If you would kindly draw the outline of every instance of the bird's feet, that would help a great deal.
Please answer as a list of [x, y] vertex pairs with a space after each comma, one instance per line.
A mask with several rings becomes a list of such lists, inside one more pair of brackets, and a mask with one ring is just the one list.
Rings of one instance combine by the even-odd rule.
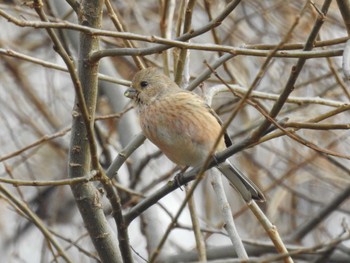
[[183, 176], [184, 172], [188, 169], [188, 165], [187, 167], [182, 168], [179, 173], [176, 174], [174, 178], [174, 182], [175, 181], [178, 188], [183, 191], [183, 190], [181, 186], [183, 185], [184, 178]]
[[182, 187], [181, 186], [182, 184], [181, 183], [183, 180], [183, 173], [182, 171], [178, 173], [177, 173], [174, 178], [174, 180], [178, 188], [182, 191], [183, 191]]

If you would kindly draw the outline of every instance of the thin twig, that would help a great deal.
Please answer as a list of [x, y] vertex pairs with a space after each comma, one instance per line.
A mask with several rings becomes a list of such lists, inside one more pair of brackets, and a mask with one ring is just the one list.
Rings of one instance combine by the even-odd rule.
[[[299, 58], [297, 64], [293, 67], [289, 78], [278, 100], [274, 105], [269, 114], [273, 118], [275, 118], [281, 110], [287, 99], [293, 90], [295, 84], [304, 65], [306, 61], [306, 58]], [[313, 28], [305, 44], [304, 51], [308, 51], [313, 48], [313, 44], [316, 39], [319, 32], [322, 26], [329, 7], [332, 1], [330, 0], [325, 0], [322, 9], [322, 16], [320, 15], [318, 16]], [[266, 120], [254, 133], [253, 137], [259, 138], [270, 125], [270, 121]]]
[[[105, 0], [105, 4], [107, 8], [108, 13], [114, 25], [119, 32], [125, 32], [125, 30], [120, 17], [119, 13], [115, 11], [114, 10], [110, 1], [111, 0]], [[145, 64], [141, 57], [137, 56], [133, 56], [133, 60], [140, 70], [141, 69], [145, 68]], [[135, 48], [135, 46], [132, 42], [132, 41], [127, 39], [123, 39], [123, 41], [126, 47], [131, 48]]]
[[[193, 195], [189, 200], [188, 205], [190, 213], [192, 223], [193, 231], [195, 236], [196, 246], [198, 253], [198, 260], [201, 262], [205, 262], [207, 261], [206, 252], [205, 242], [203, 236], [201, 232], [198, 216], [196, 209], [196, 205]], [[185, 186], [186, 191], [188, 190], [188, 186]]]
[[44, 236], [53, 246], [58, 252], [58, 256], [59, 255], [67, 262], [73, 262], [68, 256], [58, 243], [54, 238], [50, 232], [38, 216], [29, 209], [28, 205], [24, 203], [11, 194], [7, 189], [0, 184], [0, 190], [7, 198], [13, 202], [15, 206], [27, 216], [37, 227], [42, 233]]

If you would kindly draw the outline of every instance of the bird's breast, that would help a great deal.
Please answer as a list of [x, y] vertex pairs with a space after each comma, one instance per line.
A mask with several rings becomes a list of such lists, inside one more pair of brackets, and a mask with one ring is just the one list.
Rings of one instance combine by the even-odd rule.
[[[204, 162], [213, 146], [221, 131], [221, 127], [215, 118], [208, 112], [206, 108], [196, 104], [191, 104], [191, 102], [161, 100], [163, 101], [157, 101], [152, 104], [139, 110], [140, 120], [141, 127], [146, 137], [162, 150], [163, 153], [172, 161], [180, 165], [197, 166]], [[218, 146], [223, 148], [223, 138]]]

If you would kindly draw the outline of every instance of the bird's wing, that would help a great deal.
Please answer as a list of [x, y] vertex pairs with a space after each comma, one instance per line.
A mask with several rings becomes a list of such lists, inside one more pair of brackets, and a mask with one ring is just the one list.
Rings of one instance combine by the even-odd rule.
[[[207, 104], [206, 105], [206, 106], [211, 114], [213, 115], [221, 126], [223, 125], [223, 122], [222, 121], [215, 111]], [[228, 132], [225, 132], [224, 137], [224, 139], [226, 147], [228, 147], [232, 145], [233, 144], [231, 139], [227, 133]]]

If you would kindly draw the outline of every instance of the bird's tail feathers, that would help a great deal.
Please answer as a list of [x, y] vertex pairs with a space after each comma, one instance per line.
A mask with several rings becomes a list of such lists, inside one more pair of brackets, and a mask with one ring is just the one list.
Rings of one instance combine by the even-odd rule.
[[252, 199], [256, 201], [262, 202], [266, 201], [265, 197], [259, 188], [248, 178], [232, 164], [227, 160], [224, 162], [219, 164], [217, 167], [229, 181], [232, 186], [241, 194], [243, 198], [246, 202], [250, 202]]

